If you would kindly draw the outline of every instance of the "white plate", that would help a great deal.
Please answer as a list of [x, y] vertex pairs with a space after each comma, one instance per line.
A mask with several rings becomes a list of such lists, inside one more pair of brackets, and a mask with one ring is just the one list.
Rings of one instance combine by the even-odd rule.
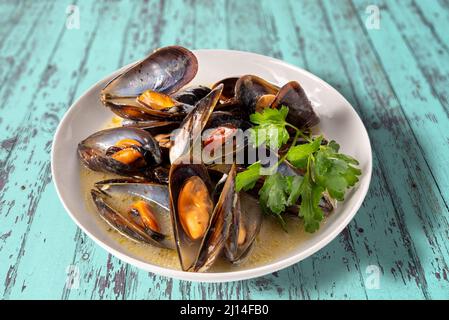
[[144, 261], [122, 247], [108, 235], [106, 229], [97, 222], [87, 210], [80, 189], [80, 181], [79, 164], [76, 151], [78, 142], [100, 129], [113, 115], [110, 110], [104, 107], [99, 100], [100, 90], [118, 71], [94, 85], [71, 106], [60, 123], [54, 138], [51, 157], [52, 165], [52, 173], [57, 192], [65, 208], [76, 224], [98, 244], [119, 259], [143, 269], [157, 274], [190, 281], [216, 282], [241, 280], [265, 275], [287, 267], [308, 257], [329, 243], [346, 227], [360, 207], [368, 190], [372, 171], [372, 155], [369, 137], [361, 120], [348, 101], [327, 83], [308, 72], [279, 60], [253, 53], [225, 50], [194, 50], [199, 62], [199, 72], [191, 84], [210, 84], [227, 77], [248, 74], [254, 74], [279, 85], [295, 80], [301, 84], [312, 101], [321, 121], [320, 129], [328, 139], [334, 139], [341, 145], [342, 151], [358, 159], [363, 173], [358, 184], [347, 195], [345, 200], [310, 239], [298, 244], [297, 248], [288, 254], [268, 264], [247, 270], [216, 273], [190, 273], [161, 267]]

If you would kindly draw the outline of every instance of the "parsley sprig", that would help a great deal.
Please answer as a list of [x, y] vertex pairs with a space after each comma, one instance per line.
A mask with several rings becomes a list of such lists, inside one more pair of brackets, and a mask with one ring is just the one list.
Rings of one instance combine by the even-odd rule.
[[[319, 205], [322, 197], [326, 192], [330, 198], [343, 202], [346, 191], [357, 183], [361, 170], [357, 167], [359, 163], [356, 159], [339, 152], [340, 146], [334, 141], [323, 143], [323, 136], [311, 137], [286, 121], [288, 107], [283, 106], [279, 109], [273, 109], [269, 108], [260, 113], [255, 113], [250, 116], [250, 121], [255, 125], [251, 130], [251, 139], [256, 148], [264, 144], [268, 147], [278, 149], [290, 140], [289, 127], [295, 134], [287, 152], [281, 157], [277, 163], [264, 173], [266, 176], [262, 187], [259, 191], [259, 200], [262, 210], [267, 214], [276, 215], [284, 229], [287, 227], [282, 215], [288, 207], [299, 206], [299, 214], [304, 220], [305, 231], [312, 233], [318, 230], [324, 214]], [[236, 181], [236, 191], [242, 190], [247, 191], [253, 188], [262, 175], [262, 166], [261, 162], [255, 162], [244, 171], [237, 174]], [[304, 171], [304, 176], [285, 176], [277, 171], [278, 166], [287, 159], [293, 166]], [[305, 139], [307, 143], [296, 145], [298, 137]]]

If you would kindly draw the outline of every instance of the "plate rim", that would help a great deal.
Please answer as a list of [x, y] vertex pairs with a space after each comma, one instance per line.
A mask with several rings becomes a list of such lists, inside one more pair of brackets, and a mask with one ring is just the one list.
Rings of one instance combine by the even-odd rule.
[[230, 54], [234, 54], [247, 55], [260, 58], [265, 59], [293, 70], [313, 79], [334, 92], [349, 106], [357, 119], [361, 124], [368, 142], [368, 161], [366, 165], [366, 176], [367, 182], [361, 186], [361, 196], [356, 199], [355, 203], [350, 212], [343, 221], [332, 230], [321, 240], [302, 251], [286, 258], [263, 265], [248, 269], [228, 272], [200, 273], [189, 272], [167, 268], [144, 262], [123, 253], [109, 246], [87, 230], [71, 211], [68, 207], [62, 196], [59, 183], [57, 180], [57, 172], [54, 162], [56, 150], [61, 133], [71, 115], [76, 109], [76, 103], [91, 91], [98, 87], [108, 79], [125, 70], [140, 60], [133, 62], [115, 70], [92, 85], [77, 98], [65, 112], [55, 132], [51, 149], [51, 169], [52, 179], [57, 195], [65, 210], [78, 227], [94, 241], [99, 246], [119, 259], [143, 270], [167, 277], [182, 280], [197, 282], [228, 282], [252, 279], [258, 277], [270, 274], [295, 264], [311, 256], [326, 246], [333, 240], [347, 227], [359, 210], [366, 197], [371, 183], [372, 173], [372, 150], [370, 138], [367, 130], [360, 116], [352, 105], [338, 90], [322, 79], [310, 72], [299, 67], [279, 59], [248, 51], [221, 49], [197, 49], [191, 51], [195, 54], [199, 53]]

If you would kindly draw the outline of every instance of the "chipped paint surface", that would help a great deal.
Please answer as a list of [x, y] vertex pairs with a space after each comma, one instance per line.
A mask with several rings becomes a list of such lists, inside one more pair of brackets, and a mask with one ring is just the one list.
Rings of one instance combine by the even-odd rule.
[[[449, 298], [449, 167], [449, 90], [449, 39], [445, 31], [449, 29], [449, 6], [446, 1], [295, 0], [197, 1], [166, 0], [132, 1], [7, 1], [0, 2], [0, 170], [0, 298], [128, 299], [334, 299]], [[372, 141], [374, 166], [372, 183], [367, 198], [353, 221], [334, 241], [313, 256], [287, 269], [253, 280], [219, 284], [188, 283], [146, 273], [113, 257], [92, 242], [70, 219], [57, 198], [51, 179], [49, 157], [54, 132], [59, 121], [72, 102], [94, 83], [116, 69], [145, 55], [154, 48], [175, 43], [192, 48], [226, 48], [251, 51], [279, 58], [309, 70], [334, 86], [350, 101], [364, 121]], [[365, 29], [365, 8], [373, 3], [379, 6], [381, 13], [381, 30]], [[81, 21], [80, 29], [65, 29], [65, 10], [68, 4], [79, 5]], [[369, 287], [370, 265], [380, 269], [380, 289]]]

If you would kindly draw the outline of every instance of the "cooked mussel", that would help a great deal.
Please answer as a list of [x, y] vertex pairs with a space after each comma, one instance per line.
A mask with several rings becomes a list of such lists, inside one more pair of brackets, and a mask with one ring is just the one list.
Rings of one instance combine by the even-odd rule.
[[214, 161], [220, 163], [231, 163], [235, 161], [234, 156], [238, 152], [244, 149], [247, 142], [247, 138], [244, 134], [244, 130], [249, 128], [250, 124], [234, 113], [223, 111], [216, 111], [212, 113], [203, 133], [202, 154], [202, 158], [204, 163], [208, 164]]
[[82, 163], [90, 169], [96, 171], [110, 172], [127, 176], [144, 175], [147, 170], [161, 163], [161, 151], [157, 142], [150, 133], [142, 129], [134, 128], [119, 127], [103, 130], [95, 133], [79, 143], [78, 148], [78, 153]]
[[172, 143], [170, 149], [170, 162], [173, 163], [180, 157], [191, 151], [194, 146], [200, 142], [201, 134], [208, 121], [210, 116], [216, 106], [224, 86], [220, 85], [214, 89], [206, 96], [197, 103], [194, 108], [185, 118], [172, 137]]
[[188, 270], [193, 266], [204, 235], [208, 227], [213, 208], [212, 191], [212, 183], [205, 166], [201, 164], [172, 164], [169, 177], [169, 189], [170, 195], [171, 215], [178, 253], [181, 264], [183, 270]]
[[236, 264], [241, 263], [248, 257], [250, 253], [257, 235], [259, 233], [262, 222], [262, 212], [259, 204], [257, 200], [251, 196], [241, 191], [238, 195], [237, 202], [233, 209], [233, 216], [228, 238], [226, 244], [224, 252], [228, 260]]
[[230, 101], [233, 103], [237, 102], [244, 106], [249, 113], [260, 112], [264, 109], [269, 107], [278, 109], [282, 106], [287, 106], [289, 110], [287, 121], [301, 129], [308, 129], [318, 124], [319, 119], [314, 111], [311, 103], [300, 84], [295, 81], [289, 82], [280, 88], [259, 77], [252, 75], [245, 75], [238, 80], [235, 86], [235, 99]]
[[160, 134], [166, 134], [171, 133], [175, 129], [179, 127], [180, 123], [176, 121], [156, 120], [141, 121], [137, 121], [126, 119], [122, 120], [122, 127], [130, 127], [139, 128], [149, 132], [154, 136]]
[[300, 84], [294, 80], [284, 85], [279, 91], [269, 107], [277, 109], [282, 106], [286, 106], [289, 108], [289, 112], [287, 116], [287, 121], [301, 129], [308, 129], [319, 123], [319, 119], [314, 111], [311, 103]]
[[185, 48], [178, 46], [170, 46], [157, 50], [142, 60], [132, 66], [124, 72], [109, 82], [101, 92], [101, 99], [104, 104], [121, 117], [136, 120], [149, 120], [162, 117], [167, 118], [182, 119], [190, 110], [192, 106], [177, 101], [170, 96], [191, 81], [196, 75], [198, 68], [198, 62], [194, 54]]
[[211, 267], [222, 251], [225, 245], [229, 235], [229, 230], [232, 223], [232, 212], [237, 200], [237, 195], [235, 188], [236, 167], [234, 163], [231, 168], [228, 174], [224, 177], [225, 181], [222, 187], [220, 186], [221, 192], [211, 217], [208, 229], [205, 235], [198, 253], [193, 269], [194, 272], [202, 272]]
[[207, 168], [202, 164], [187, 164], [181, 162], [172, 164], [169, 177], [170, 209], [177, 249], [182, 269], [186, 271], [203, 271], [210, 267], [218, 256], [226, 241], [232, 216], [232, 208], [234, 201], [235, 166], [232, 167], [223, 184], [220, 186], [219, 199], [214, 202], [212, 182], [209, 176]]
[[249, 114], [263, 110], [265, 108], [270, 106], [279, 90], [280, 88], [259, 77], [254, 75], [246, 75], [241, 77], [240, 77], [235, 86], [235, 96], [236, 100], [242, 104], [246, 109]]
[[[181, 121], [193, 108], [191, 105], [180, 103], [171, 99], [169, 96], [151, 91], [147, 91], [138, 97], [117, 98], [112, 101], [103, 101], [106, 106], [110, 107], [112, 111], [122, 118], [138, 121], [161, 120], [166, 119], [170, 119], [170, 121]], [[168, 101], [174, 101], [172, 102], [166, 102]]]
[[109, 82], [102, 91], [102, 99], [107, 100], [122, 97], [136, 97], [148, 90], [150, 90], [168, 95], [177, 91], [192, 80], [196, 75], [198, 68], [198, 62], [194, 54], [187, 49], [179, 46], [168, 46], [155, 51], [145, 58], [132, 66], [124, 72]]
[[205, 86], [193, 86], [188, 88], [187, 88], [180, 91], [172, 95], [172, 98], [178, 102], [190, 105], [194, 105], [203, 98], [208, 95], [211, 91], [211, 89]]
[[99, 214], [111, 227], [127, 237], [138, 242], [142, 242], [156, 246], [171, 249], [175, 249], [172, 227], [170, 220], [169, 207], [169, 195], [167, 186], [145, 182], [141, 180], [125, 179], [111, 179], [98, 182], [95, 185], [95, 189], [91, 189], [91, 196]]
[[235, 98], [235, 88], [236, 84], [239, 79], [238, 77], [229, 77], [231, 78], [226, 78], [219, 81], [215, 83], [212, 87], [212, 89], [216, 88], [217, 86], [221, 84], [223, 85], [223, 90], [219, 100], [224, 103], [225, 103]]
[[228, 111], [224, 111], [218, 110], [220, 111], [215, 111], [211, 114], [208, 122], [204, 128], [207, 129], [218, 127], [226, 124], [230, 124], [243, 130], [245, 130], [251, 127], [251, 124], [243, 118], [239, 112]]

